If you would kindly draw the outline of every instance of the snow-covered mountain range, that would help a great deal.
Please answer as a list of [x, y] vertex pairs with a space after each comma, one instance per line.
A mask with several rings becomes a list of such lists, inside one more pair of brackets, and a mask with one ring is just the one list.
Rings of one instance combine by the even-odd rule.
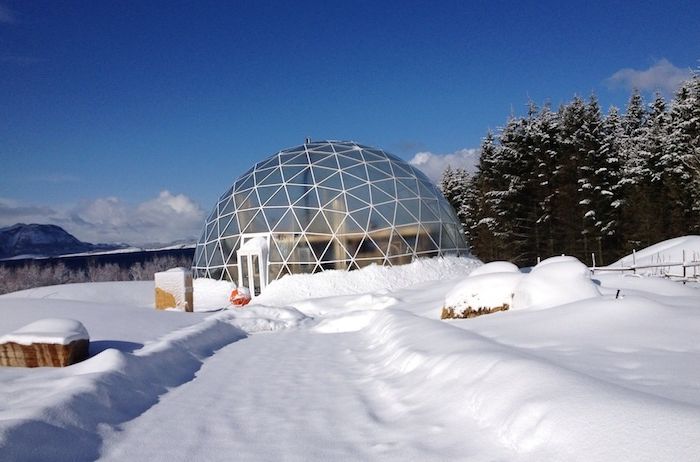
[[124, 244], [95, 244], [82, 242], [59, 226], [46, 224], [26, 224], [21, 223], [8, 227], [0, 228], [0, 260], [20, 256], [56, 256], [74, 253], [117, 250], [128, 246]]

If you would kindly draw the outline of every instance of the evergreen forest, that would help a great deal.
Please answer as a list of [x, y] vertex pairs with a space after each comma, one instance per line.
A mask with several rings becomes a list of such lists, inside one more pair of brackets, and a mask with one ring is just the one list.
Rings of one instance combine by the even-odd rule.
[[461, 222], [472, 253], [484, 261], [508, 260], [521, 265], [534, 264], [538, 259], [560, 254], [572, 255], [590, 264], [594, 253], [598, 265], [611, 263], [630, 252], [672, 237], [700, 233], [700, 74], [696, 71], [678, 90], [671, 101], [666, 101], [660, 92], [648, 103], [638, 90], [632, 92], [624, 113], [612, 106], [604, 115], [594, 94], [587, 99], [578, 97], [554, 110], [547, 103], [541, 108], [530, 102], [526, 116], [510, 117], [505, 125], [495, 133], [488, 132], [481, 145], [479, 162], [475, 172], [448, 167], [443, 174], [440, 186], [445, 196], [453, 206]]

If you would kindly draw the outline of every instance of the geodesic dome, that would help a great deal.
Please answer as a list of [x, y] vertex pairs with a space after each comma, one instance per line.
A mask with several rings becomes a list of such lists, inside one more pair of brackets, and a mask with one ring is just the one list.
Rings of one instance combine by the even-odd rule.
[[409, 263], [416, 257], [468, 253], [459, 221], [450, 205], [425, 175], [404, 161], [384, 151], [345, 141], [313, 142], [283, 150], [256, 164], [241, 176], [220, 198], [207, 220], [196, 248], [193, 267], [196, 277], [238, 280], [238, 255], [245, 243], [262, 236], [268, 243], [265, 256], [268, 280], [274, 280], [286, 274], [308, 273], [331, 269], [356, 269], [369, 264], [391, 265]]

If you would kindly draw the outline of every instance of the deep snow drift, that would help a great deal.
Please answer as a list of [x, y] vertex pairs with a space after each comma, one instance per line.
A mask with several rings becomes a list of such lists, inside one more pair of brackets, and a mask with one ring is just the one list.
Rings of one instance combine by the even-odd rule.
[[[65, 369], [0, 369], [0, 452], [3, 460], [270, 460], [353, 460], [664, 461], [694, 460], [700, 452], [700, 291], [689, 284], [613, 273], [593, 275], [573, 259], [557, 257], [543, 262], [526, 275], [505, 263], [484, 265], [469, 275], [479, 263], [464, 259], [425, 260], [400, 268], [371, 267], [350, 273], [336, 272], [282, 278], [245, 309], [190, 313], [153, 311], [153, 283], [80, 284], [38, 289], [0, 296], [0, 336], [41, 317], [69, 317], [83, 322], [93, 342], [91, 359]], [[512, 310], [466, 320], [438, 320], [447, 297], [471, 296], [474, 288], [512, 300]], [[195, 309], [212, 310], [225, 304], [230, 284], [198, 279], [195, 285]]]

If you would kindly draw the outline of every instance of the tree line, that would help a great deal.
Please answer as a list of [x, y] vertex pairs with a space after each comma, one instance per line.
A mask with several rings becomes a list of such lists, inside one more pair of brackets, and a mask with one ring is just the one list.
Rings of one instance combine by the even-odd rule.
[[597, 264], [610, 263], [632, 251], [672, 237], [700, 232], [700, 75], [696, 71], [679, 89], [669, 104], [659, 92], [647, 106], [639, 90], [633, 90], [624, 114], [612, 106], [604, 116], [594, 94], [586, 100], [578, 97], [554, 110], [547, 103], [541, 108], [530, 102], [526, 116], [511, 116], [504, 127], [496, 133], [488, 133], [481, 144], [479, 162], [475, 173], [448, 167], [443, 174], [440, 185], [445, 196], [455, 209], [473, 253], [484, 261], [508, 260], [521, 264], [533, 264], [538, 257], [565, 254], [590, 262], [592, 253], [596, 254]]
[[154, 280], [154, 273], [177, 267], [191, 267], [191, 257], [166, 255], [167, 256], [156, 256], [149, 260], [135, 263], [128, 267], [123, 267], [115, 263], [100, 264], [90, 260], [85, 268], [71, 269], [61, 262], [53, 263], [43, 263], [33, 262], [13, 268], [0, 265], [0, 294], [43, 286], [72, 283], [118, 281], [131, 281]]

